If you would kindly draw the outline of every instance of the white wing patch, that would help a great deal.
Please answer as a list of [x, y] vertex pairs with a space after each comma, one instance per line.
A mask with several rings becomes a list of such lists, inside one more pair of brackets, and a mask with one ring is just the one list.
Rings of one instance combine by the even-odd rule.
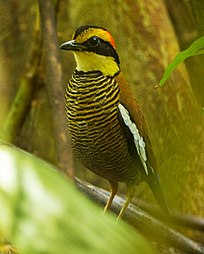
[[129, 113], [127, 109], [121, 104], [119, 104], [118, 107], [122, 117], [125, 124], [129, 129], [133, 136], [135, 145], [139, 156], [143, 166], [146, 174], [148, 175], [148, 171], [146, 163], [147, 159], [145, 148], [145, 142], [143, 141], [143, 137], [141, 137], [137, 128], [136, 124], [131, 121]]

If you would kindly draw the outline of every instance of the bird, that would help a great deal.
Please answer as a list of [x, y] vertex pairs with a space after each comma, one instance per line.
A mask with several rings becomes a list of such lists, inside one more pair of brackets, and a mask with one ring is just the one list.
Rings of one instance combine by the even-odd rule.
[[105, 206], [104, 211], [109, 209], [118, 190], [118, 186], [119, 182], [124, 182], [127, 188], [126, 199], [118, 215], [118, 219], [122, 217], [125, 211], [135, 194], [135, 186], [142, 182], [146, 182], [151, 189], [161, 209], [168, 215], [168, 209], [160, 183], [157, 164], [149, 137], [147, 125], [140, 107], [131, 90], [121, 70], [119, 57], [116, 49], [115, 42], [109, 30], [99, 26], [89, 25], [83, 25], [76, 29], [71, 40], [61, 44], [59, 49], [73, 51], [76, 64], [76, 68], [71, 77], [65, 90], [65, 100], [67, 121], [70, 141], [73, 153], [80, 163], [97, 175], [108, 180], [110, 187], [110, 196]]

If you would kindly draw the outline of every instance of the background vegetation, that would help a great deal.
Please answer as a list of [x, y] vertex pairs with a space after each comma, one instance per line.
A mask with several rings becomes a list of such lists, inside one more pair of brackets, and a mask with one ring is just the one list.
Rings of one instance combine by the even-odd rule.
[[[20, 2], [16, 0], [8, 1], [1, 0], [0, 5], [0, 13], [1, 17], [0, 32], [0, 137], [4, 140], [15, 145], [60, 168], [64, 173], [72, 178], [74, 174], [81, 178], [100, 186], [108, 188], [104, 181], [88, 172], [75, 162], [73, 168], [73, 162], [67, 138], [63, 91], [68, 80], [75, 67], [74, 59], [71, 53], [60, 52], [58, 46], [63, 42], [71, 39], [74, 29], [80, 25], [87, 24], [99, 25], [110, 30], [115, 40], [121, 63], [121, 67], [145, 115], [159, 167], [161, 181], [170, 211], [193, 216], [204, 217], [204, 156], [203, 108], [204, 102], [203, 77], [203, 56], [191, 57], [178, 67], [172, 74], [164, 87], [156, 89], [167, 65], [171, 62], [179, 51], [185, 49], [197, 38], [204, 34], [204, 2], [200, 0], [160, 0], [154, 1], [144, 0], [140, 1], [126, 0], [121, 1], [117, 0], [108, 1], [92, 0], [86, 1], [60, 0], [56, 1], [46, 0]], [[149, 190], [145, 185], [141, 184], [137, 189], [136, 196], [151, 203], [155, 202]], [[184, 233], [199, 242], [204, 242], [203, 234], [199, 232], [185, 229], [178, 227]], [[71, 190], [69, 195], [81, 199]], [[1, 159], [1, 170], [7, 171]], [[43, 186], [54, 180], [42, 181]], [[19, 155], [10, 151], [14, 157]], [[22, 163], [18, 158], [18, 166]], [[70, 212], [71, 217], [76, 212]], [[29, 167], [37, 170], [36, 166]], [[82, 251], [84, 246], [80, 244]]]

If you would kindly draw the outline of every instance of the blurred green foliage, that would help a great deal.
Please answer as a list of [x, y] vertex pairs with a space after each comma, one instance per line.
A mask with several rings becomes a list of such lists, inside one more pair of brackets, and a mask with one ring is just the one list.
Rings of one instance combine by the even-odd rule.
[[127, 225], [121, 222], [117, 222], [115, 218], [109, 214], [103, 216], [102, 210], [94, 205], [75, 189], [74, 185], [67, 179], [59, 173], [55, 167], [21, 150], [1, 143], [0, 148], [0, 208], [1, 212], [0, 221], [0, 228], [4, 235], [15, 244], [21, 253], [27, 253], [31, 254], [38, 253], [47, 253], [51, 254], [64, 253], [99, 253], [103, 254], [126, 253], [132, 253], [149, 254], [153, 253], [147, 243], [140, 235]]

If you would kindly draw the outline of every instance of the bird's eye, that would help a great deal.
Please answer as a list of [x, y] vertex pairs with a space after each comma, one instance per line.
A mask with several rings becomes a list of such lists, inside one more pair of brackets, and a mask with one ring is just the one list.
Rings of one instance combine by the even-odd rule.
[[91, 47], [97, 47], [99, 45], [100, 41], [100, 39], [96, 36], [94, 36], [90, 38], [88, 42]]

